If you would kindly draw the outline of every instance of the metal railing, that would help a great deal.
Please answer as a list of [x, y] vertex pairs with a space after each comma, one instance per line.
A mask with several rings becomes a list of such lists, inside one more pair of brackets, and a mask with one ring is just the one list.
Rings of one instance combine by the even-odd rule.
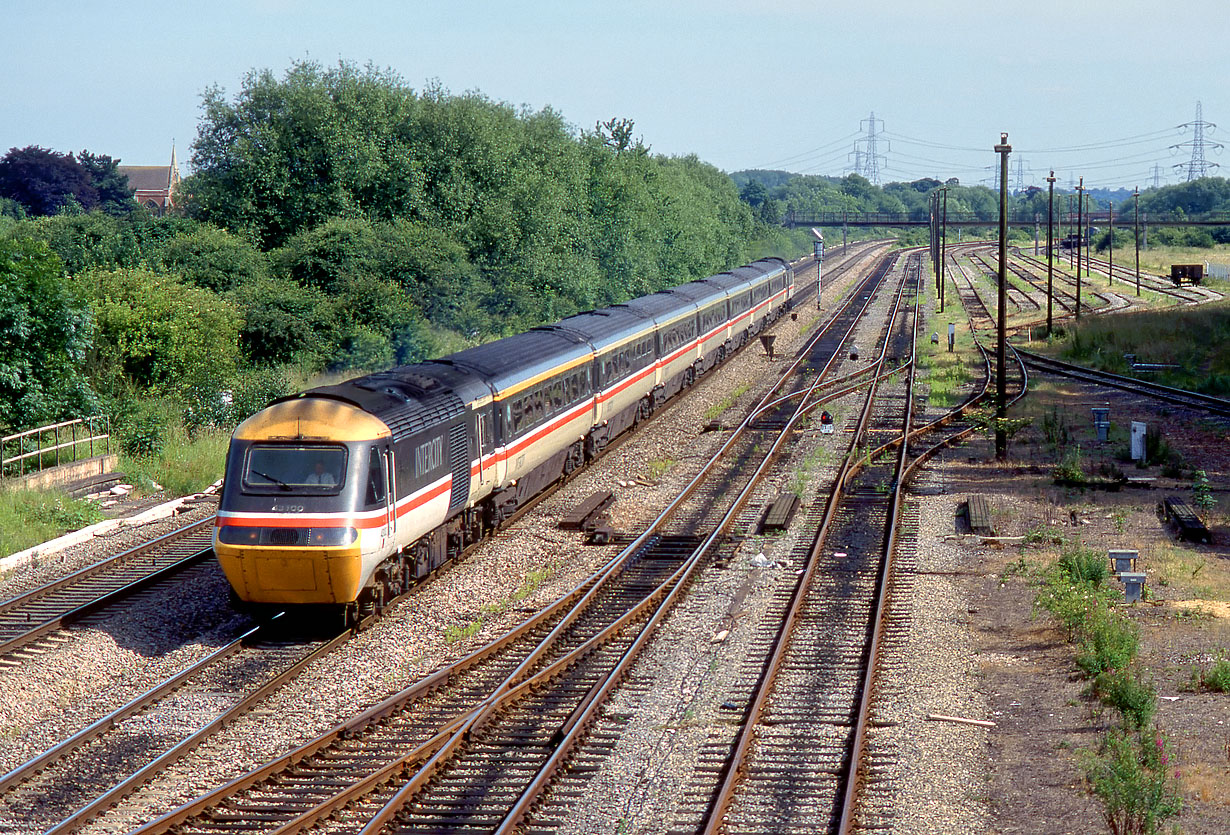
[[1211, 278], [1222, 279], [1230, 279], [1230, 265], [1205, 261], [1205, 274]]
[[0, 438], [0, 479], [20, 476], [101, 454], [110, 453], [110, 424], [108, 416], [92, 416], [43, 426]]

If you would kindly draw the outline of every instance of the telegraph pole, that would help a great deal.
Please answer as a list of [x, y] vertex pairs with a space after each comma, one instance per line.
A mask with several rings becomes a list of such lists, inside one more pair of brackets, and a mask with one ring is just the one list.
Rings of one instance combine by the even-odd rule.
[[939, 256], [939, 197], [938, 190], [931, 192], [929, 199], [930, 233], [930, 253], [933, 263], [937, 300], [940, 292], [941, 278]]
[[1108, 272], [1108, 286], [1113, 286], [1113, 254], [1114, 236], [1113, 225], [1114, 221], [1113, 208], [1113, 201], [1109, 201], [1108, 216], [1109, 240], [1109, 250], [1108, 259], [1109, 263]]
[[1136, 187], [1134, 192], [1135, 212], [1134, 226], [1135, 248], [1135, 267], [1136, 289], [1136, 295], [1140, 297], [1140, 261], [1139, 257], [1140, 247], [1139, 204], [1139, 188]]
[[1083, 175], [1077, 188], [1077, 201], [1076, 244], [1075, 273], [1076, 285], [1075, 319], [1079, 321], [1081, 314], [1081, 292], [1082, 288], [1081, 277], [1081, 243], [1084, 233], [1084, 227], [1082, 214], [1084, 201]]
[[999, 243], [997, 333], [996, 430], [995, 435], [996, 457], [1001, 460], [1006, 459], [1007, 435], [1004, 423], [1006, 419], [1006, 309], [1007, 207], [1008, 156], [1011, 151], [1007, 133], [1001, 133], [1001, 142], [993, 148], [1001, 156], [1000, 173]]
[[1048, 269], [1047, 278], [1047, 334], [1048, 338], [1052, 335], [1053, 317], [1053, 283], [1054, 261], [1053, 255], [1054, 233], [1054, 184], [1056, 180], [1053, 169], [1047, 179], [1048, 185], [1048, 217], [1047, 240]]
[[946, 240], [946, 207], [948, 186], [942, 187], [943, 197], [943, 201], [941, 213], [940, 263], [939, 308], [939, 312], [944, 312], [945, 292]]

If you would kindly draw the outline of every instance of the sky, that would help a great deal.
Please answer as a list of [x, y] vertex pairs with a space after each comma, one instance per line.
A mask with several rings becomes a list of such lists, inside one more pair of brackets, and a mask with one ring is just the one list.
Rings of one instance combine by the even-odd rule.
[[[1053, 168], [1061, 189], [1083, 177], [1086, 187], [1131, 188], [1184, 181], [1193, 154], [1197, 101], [1202, 104], [1204, 127], [1205, 160], [1227, 166], [1210, 172], [1230, 177], [1230, 155], [1222, 156], [1219, 139], [1230, 145], [1230, 27], [1222, 0], [1040, 0], [1018, 5], [969, 0], [840, 3], [799, 0], [353, 0], [221, 0], [215, 2], [0, 0], [0, 150], [35, 145], [63, 152], [92, 151], [135, 165], [167, 164], [174, 142], [183, 173], [189, 173], [203, 90], [216, 85], [232, 99], [249, 71], [266, 69], [281, 77], [293, 62], [308, 59], [327, 65], [342, 61], [392, 70], [416, 91], [434, 83], [454, 93], [476, 91], [493, 100], [537, 110], [550, 106], [579, 131], [614, 117], [634, 120], [634, 134], [659, 155], [694, 155], [728, 172], [757, 168], [839, 176], [855, 171], [877, 174], [880, 182], [957, 177], [963, 184], [992, 183], [1001, 131], [1010, 143], [1010, 187], [1040, 185]], [[869, 144], [874, 130], [876, 172], [870, 170]]]

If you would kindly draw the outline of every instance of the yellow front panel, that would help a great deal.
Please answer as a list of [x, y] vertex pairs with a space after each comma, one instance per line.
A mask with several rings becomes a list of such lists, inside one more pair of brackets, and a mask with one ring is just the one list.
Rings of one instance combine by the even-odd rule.
[[363, 562], [359, 547], [286, 550], [277, 548], [241, 548], [217, 543], [215, 553], [228, 580], [240, 598], [246, 602], [287, 604], [310, 603], [349, 603], [356, 598], [361, 587]]

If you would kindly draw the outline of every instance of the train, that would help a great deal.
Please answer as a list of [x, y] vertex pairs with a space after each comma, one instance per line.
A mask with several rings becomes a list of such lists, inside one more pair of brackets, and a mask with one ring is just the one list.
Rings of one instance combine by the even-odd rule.
[[355, 625], [507, 521], [534, 496], [598, 456], [612, 442], [729, 356], [791, 307], [796, 285], [790, 263], [774, 257], [612, 306], [586, 312], [426, 362], [399, 367], [278, 399], [240, 424], [230, 440], [213, 536], [214, 551], [238, 603], [254, 607], [331, 607]]

